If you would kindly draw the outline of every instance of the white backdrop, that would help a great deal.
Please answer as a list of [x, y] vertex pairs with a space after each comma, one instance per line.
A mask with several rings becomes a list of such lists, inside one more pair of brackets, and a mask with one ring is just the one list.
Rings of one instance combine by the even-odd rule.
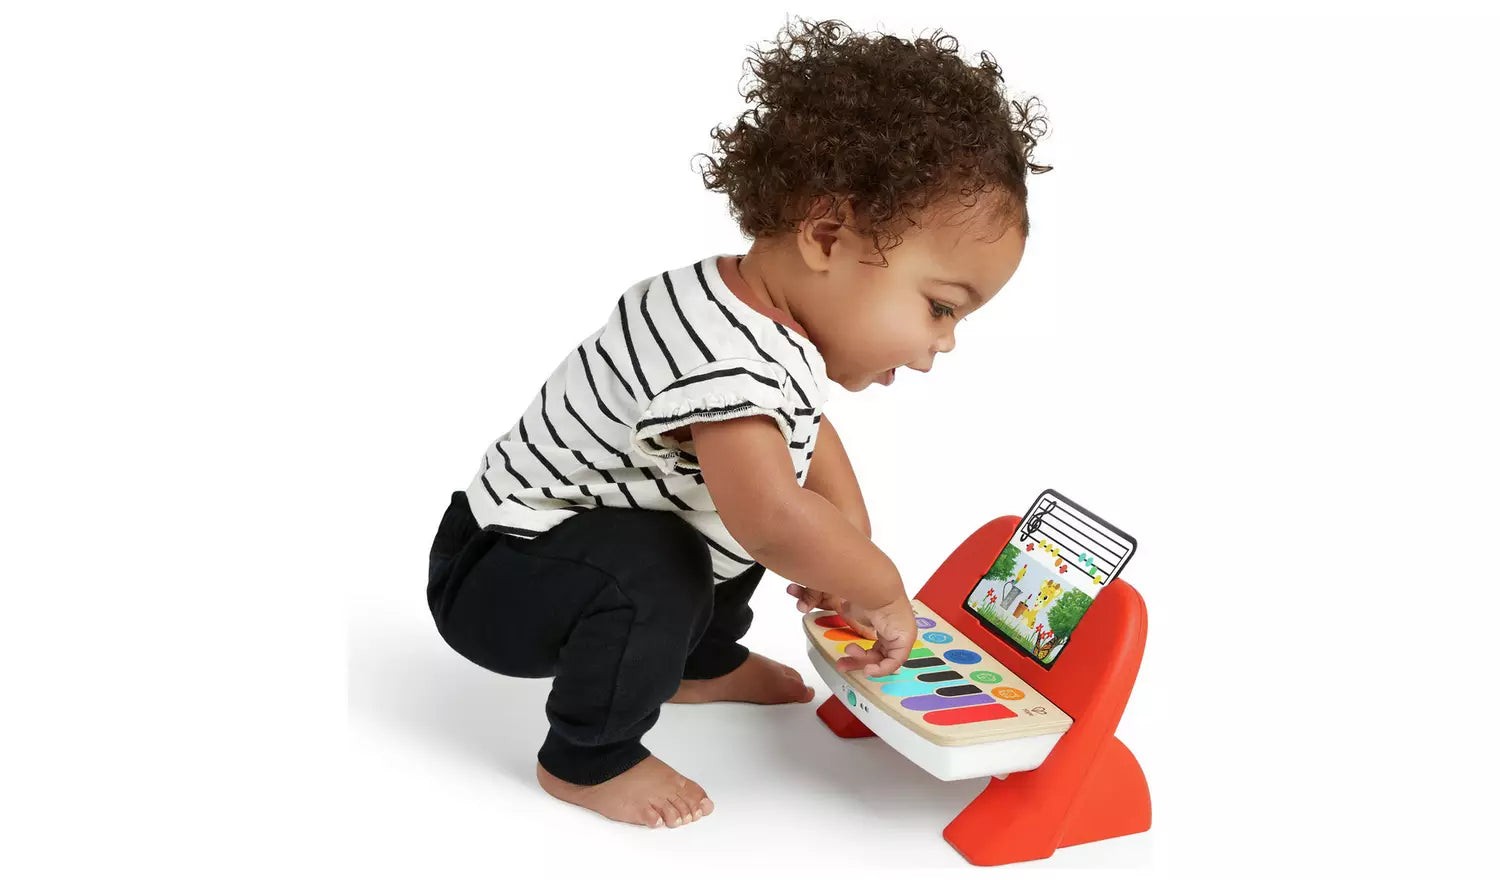
[[[499, 3], [8, 4], [0, 18], [0, 283], [3, 288], [5, 683], [14, 706], [5, 769], [9, 875], [62, 876], [136, 866], [162, 876], [518, 876], [517, 871], [662, 876], [688, 869], [925, 872], [967, 868], [939, 832], [983, 783], [938, 783], [876, 741], [837, 741], [805, 707], [668, 706], [646, 744], [709, 791], [717, 812], [687, 829], [649, 831], [611, 823], [541, 794], [532, 776], [547, 681], [508, 681], [470, 665], [441, 644], [424, 607], [425, 554], [441, 509], [563, 354], [597, 326], [629, 282], [746, 243], [689, 163], [737, 113], [745, 47], [772, 38], [789, 10], [763, 3], [502, 8]], [[1155, 826], [1145, 835], [1065, 850], [1025, 871], [1090, 866], [1124, 873], [1447, 866], [1480, 848], [1495, 766], [1488, 725], [1494, 595], [1496, 85], [1496, 22], [1376, 4], [1324, 6], [1325, 16], [1189, 16], [1190, 4], [1131, 5], [1149, 14], [1106, 18], [1100, 6], [930, 3], [808, 4], [791, 12], [909, 36], [938, 26], [998, 58], [1013, 91], [1042, 99], [1054, 129], [1036, 153], [1056, 171], [1032, 179], [1033, 235], [1019, 273], [933, 370], [829, 403], [864, 490], [879, 542], [915, 590], [969, 531], [1055, 487], [1133, 534], [1141, 547], [1125, 574], [1148, 601], [1151, 637], [1120, 732], [1152, 786]], [[766, 577], [749, 646], [812, 674], [785, 581]], [[918, 448], [902, 447], [885, 427], [894, 414], [934, 428]]]

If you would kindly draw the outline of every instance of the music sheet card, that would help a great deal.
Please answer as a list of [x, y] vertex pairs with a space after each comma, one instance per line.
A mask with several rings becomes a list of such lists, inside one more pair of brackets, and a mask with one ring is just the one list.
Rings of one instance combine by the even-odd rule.
[[1048, 667], [1057, 659], [1097, 593], [1118, 574], [1135, 550], [1136, 540], [1050, 488], [1037, 497], [1003, 550], [964, 602], [965, 609], [991, 630]]

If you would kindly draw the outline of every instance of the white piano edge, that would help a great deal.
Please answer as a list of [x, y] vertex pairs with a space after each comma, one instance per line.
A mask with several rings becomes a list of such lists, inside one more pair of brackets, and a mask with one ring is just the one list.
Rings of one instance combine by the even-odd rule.
[[[872, 704], [822, 656], [816, 645], [809, 642], [808, 654], [815, 668], [833, 693], [850, 712], [891, 747], [938, 779], [948, 781], [989, 776], [1003, 779], [1009, 773], [1031, 770], [1039, 767], [1062, 736], [1061, 732], [968, 745], [942, 746], [926, 739], [902, 724], [878, 706]], [[858, 700], [852, 707], [849, 703], [850, 693]]]

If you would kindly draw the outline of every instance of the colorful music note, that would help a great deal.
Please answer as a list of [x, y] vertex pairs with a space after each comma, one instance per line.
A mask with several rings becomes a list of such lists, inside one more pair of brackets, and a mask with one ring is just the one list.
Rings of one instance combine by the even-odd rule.
[[1059, 568], [1059, 573], [1065, 573], [1068, 569], [1068, 564], [1061, 564]]

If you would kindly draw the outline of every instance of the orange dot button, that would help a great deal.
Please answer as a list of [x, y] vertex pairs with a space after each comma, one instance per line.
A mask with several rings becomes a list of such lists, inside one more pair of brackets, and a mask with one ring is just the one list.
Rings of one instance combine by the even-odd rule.
[[1010, 687], [996, 687], [990, 692], [995, 696], [1001, 699], [1012, 700], [1018, 700], [1024, 698], [1024, 692], [1018, 689]]

